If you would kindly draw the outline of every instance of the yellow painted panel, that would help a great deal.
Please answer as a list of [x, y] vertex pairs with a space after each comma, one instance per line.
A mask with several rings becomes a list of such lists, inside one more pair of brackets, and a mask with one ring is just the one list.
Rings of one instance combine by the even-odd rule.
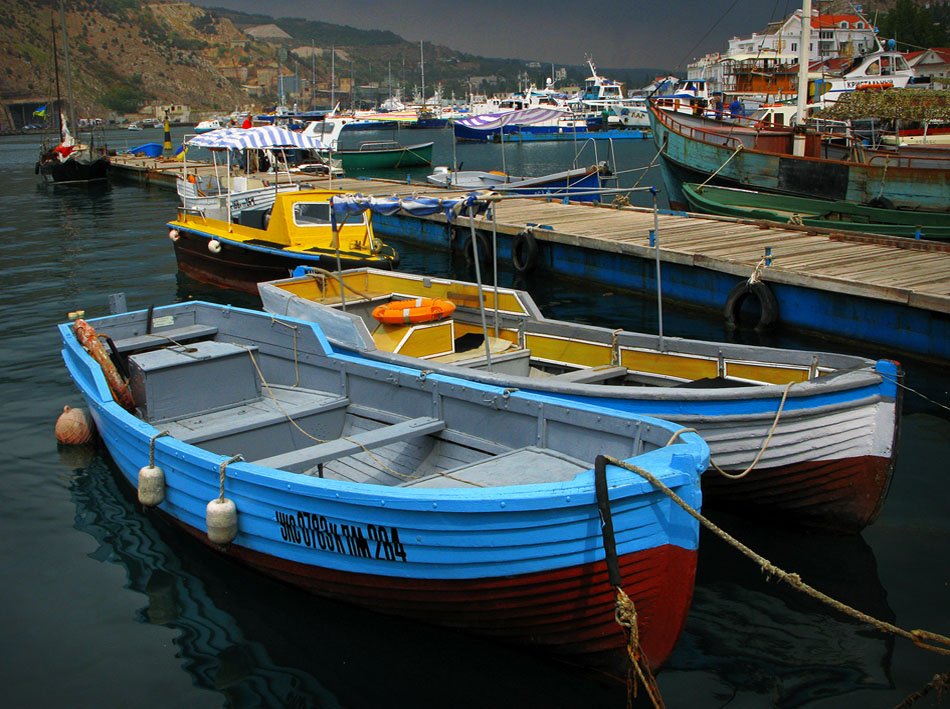
[[631, 370], [681, 378], [687, 380], [693, 380], [705, 378], [714, 378], [718, 376], [718, 361], [685, 355], [626, 349], [621, 349], [620, 364]]
[[605, 345], [529, 333], [526, 337], [526, 347], [531, 350], [532, 356], [545, 360], [588, 367], [607, 365], [612, 364], [611, 349], [609, 345]]
[[396, 325], [380, 324], [373, 333], [373, 339], [377, 348], [384, 351], [393, 352], [399, 345], [408, 332], [409, 327], [405, 325]]
[[448, 321], [433, 326], [419, 327], [413, 327], [406, 342], [396, 351], [400, 354], [415, 357], [426, 357], [453, 351], [452, 324]]
[[789, 366], [771, 366], [731, 362], [726, 360], [726, 376], [773, 384], [786, 384], [790, 382], [802, 382], [809, 379], [809, 369]]

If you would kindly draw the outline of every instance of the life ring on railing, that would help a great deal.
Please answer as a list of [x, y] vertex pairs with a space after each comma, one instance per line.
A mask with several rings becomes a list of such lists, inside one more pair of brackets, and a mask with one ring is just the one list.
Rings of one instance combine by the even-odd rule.
[[74, 322], [73, 329], [78, 341], [89, 354], [99, 365], [102, 370], [107, 383], [115, 401], [128, 411], [134, 411], [135, 405], [130, 390], [107, 353], [93, 327], [82, 319], [78, 319]]
[[726, 300], [724, 311], [727, 328], [734, 329], [739, 327], [741, 307], [748, 296], [752, 295], [758, 300], [760, 307], [760, 317], [754, 329], [758, 331], [763, 331], [768, 329], [777, 322], [779, 314], [778, 302], [771, 290], [764, 282], [758, 280], [751, 282], [744, 280], [736, 285], [730, 292]]
[[378, 306], [372, 311], [372, 316], [381, 323], [391, 324], [422, 323], [441, 320], [452, 315], [456, 308], [453, 302], [437, 298], [419, 298], [414, 300], [395, 301]]
[[521, 273], [526, 273], [532, 271], [537, 265], [539, 258], [539, 250], [537, 242], [535, 238], [530, 230], [524, 230], [515, 236], [512, 245], [511, 250], [512, 264], [516, 272]]

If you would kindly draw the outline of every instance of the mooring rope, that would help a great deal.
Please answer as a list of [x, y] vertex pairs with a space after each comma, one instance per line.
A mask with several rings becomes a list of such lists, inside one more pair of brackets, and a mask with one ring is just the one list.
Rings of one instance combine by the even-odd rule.
[[[787, 397], [790, 388], [795, 382], [789, 382], [786, 386], [779, 406], [772, 424], [765, 440], [757, 455], [747, 468], [740, 473], [729, 473], [724, 470], [710, 457], [710, 464], [717, 472], [730, 479], [737, 480], [744, 477], [753, 470], [767, 449], [779, 422]], [[666, 445], [668, 446], [675, 442], [681, 433], [691, 432], [699, 434], [700, 432], [694, 428], [683, 428], [676, 431], [669, 440]]]
[[835, 599], [805, 583], [798, 574], [785, 571], [740, 542], [699, 513], [662, 482], [646, 470], [609, 456], [603, 456], [608, 463], [637, 474], [648, 481], [704, 526], [746, 556], [756, 562], [768, 577], [776, 577], [798, 590], [853, 618], [868, 624], [882, 632], [891, 634], [909, 640], [919, 647], [943, 655], [950, 655], [950, 637], [918, 629], [908, 631], [892, 624], [875, 618]]
[[744, 146], [740, 143], [731, 156], [713, 173], [702, 183], [698, 186], [697, 190], [707, 185], [729, 162], [737, 155], [743, 150]]
[[225, 498], [225, 470], [228, 465], [234, 462], [244, 461], [245, 459], [242, 455], [238, 454], [221, 462], [219, 466], [219, 485], [220, 489], [218, 501], [223, 502]]
[[[294, 419], [290, 413], [286, 411], [266, 380], [258, 364], [250, 346], [232, 343], [236, 346], [245, 349], [248, 353], [257, 374], [268, 394], [275, 404], [291, 425], [303, 435], [317, 443], [327, 443], [330, 439], [321, 439], [304, 430]], [[409, 481], [417, 479], [418, 475], [407, 475], [395, 470], [388, 466], [374, 454], [365, 445], [346, 436], [339, 437], [360, 447], [380, 468], [396, 477]], [[295, 339], [295, 347], [294, 358], [296, 363], [297, 359], [296, 346], [296, 336]]]
[[295, 388], [299, 386], [300, 379], [299, 374], [299, 366], [297, 352], [297, 333], [298, 329], [297, 326], [287, 323], [272, 316], [272, 323], [280, 324], [292, 330], [293, 332], [294, 345], [293, 349], [294, 353], [294, 358], [295, 374], [296, 380], [293, 386]]
[[640, 648], [635, 604], [621, 588], [622, 580], [616, 546], [606, 473], [606, 467], [611, 459], [599, 454], [595, 460], [594, 469], [595, 493], [601, 525], [601, 534], [609, 583], [614, 591], [614, 618], [624, 632], [626, 649], [630, 663], [627, 669], [626, 680], [628, 709], [632, 708], [632, 699], [637, 696], [638, 681], [642, 682], [651, 699], [655, 709], [664, 709], [664, 704], [654, 677], [649, 667], [649, 661]]
[[155, 443], [158, 438], [170, 435], [168, 431], [163, 431], [158, 433], [151, 437], [150, 441], [149, 454], [149, 468], [155, 468], [154, 461]]

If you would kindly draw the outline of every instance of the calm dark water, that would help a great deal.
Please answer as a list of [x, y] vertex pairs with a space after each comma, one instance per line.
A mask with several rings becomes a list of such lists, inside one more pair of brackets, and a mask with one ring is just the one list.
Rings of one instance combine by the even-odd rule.
[[[0, 611], [4, 652], [0, 670], [7, 706], [282, 706], [347, 707], [492, 706], [623, 707], [624, 688], [520, 650], [363, 612], [301, 593], [232, 565], [140, 513], [115, 479], [109, 461], [94, 450], [58, 450], [52, 427], [63, 405], [82, 403], [61, 362], [54, 325], [80, 307], [90, 316], [106, 314], [108, 294], [125, 292], [130, 309], [195, 297], [254, 307], [251, 296], [207, 288], [178, 275], [164, 225], [174, 212], [173, 193], [123, 184], [91, 189], [42, 187], [33, 172], [38, 136], [0, 140], [0, 179], [3, 186], [0, 244], [4, 274], [0, 313], [6, 340], [0, 351], [0, 426], [3, 493], [0, 497]], [[668, 707], [894, 707], [938, 673], [950, 671], [950, 662], [899, 639], [887, 638], [763, 577], [757, 568], [715, 538], [702, 535], [698, 583], [686, 631], [658, 681]], [[950, 523], [947, 516], [946, 462], [950, 455], [947, 366], [903, 360], [909, 385], [933, 401], [908, 392], [897, 474], [886, 506], [877, 523], [855, 538], [809, 536], [717, 516], [718, 523], [783, 568], [801, 573], [807, 582], [869, 613], [903, 627], [950, 633]], [[538, 278], [525, 283], [549, 316], [644, 330], [656, 329], [655, 302], [590, 286]], [[571, 145], [506, 146], [508, 170], [532, 175], [562, 169], [573, 153]], [[724, 339], [720, 316], [667, 306], [663, 312], [667, 334]], [[399, 244], [407, 270], [450, 273], [450, 257]], [[469, 169], [500, 169], [500, 146], [460, 146], [457, 157]], [[646, 165], [654, 156], [651, 142], [617, 145], [620, 170]], [[405, 131], [398, 137], [408, 143], [437, 138], [436, 163], [452, 165], [451, 143], [446, 132]], [[161, 139], [161, 132], [111, 132], [110, 144], [120, 147]], [[788, 332], [774, 336], [775, 344], [815, 348], [823, 344]], [[848, 348], [878, 357], [888, 353], [855, 346]], [[938, 706], [933, 694], [915, 706]], [[623, 184], [632, 184], [638, 173], [624, 173]]]

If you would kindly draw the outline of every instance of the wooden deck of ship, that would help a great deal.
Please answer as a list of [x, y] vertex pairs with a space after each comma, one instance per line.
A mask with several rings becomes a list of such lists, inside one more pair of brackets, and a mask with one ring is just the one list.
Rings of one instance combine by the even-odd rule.
[[[682, 213], [661, 212], [655, 229], [653, 211], [645, 208], [590, 205], [536, 197], [500, 200], [495, 209], [495, 229], [500, 238], [499, 258], [510, 258], [512, 239], [529, 225], [541, 251], [543, 268], [565, 275], [596, 280], [609, 284], [649, 292], [655, 290], [655, 249], [650, 243], [654, 229], [659, 248], [663, 297], [721, 309], [729, 290], [751, 275], [769, 248], [772, 263], [761, 271], [761, 279], [775, 291], [784, 323], [833, 335], [890, 345], [897, 349], [950, 360], [950, 244], [926, 241], [838, 232], [832, 230]], [[331, 188], [378, 196], [400, 195], [453, 196], [460, 195], [426, 185], [377, 180], [300, 176], [296, 178], [319, 188]], [[438, 214], [426, 217], [374, 218], [377, 231], [443, 248], [453, 247], [445, 216]], [[116, 162], [116, 170], [139, 181], [172, 185], [181, 168], [180, 162], [136, 159]], [[848, 329], [841, 326], [869, 307], [874, 311], [863, 324]], [[490, 218], [475, 218], [476, 228], [485, 233], [493, 232]], [[616, 258], [624, 259], [630, 269], [618, 269]], [[427, 223], [405, 228], [406, 220]], [[841, 311], [836, 318], [828, 315], [829, 307]]]

